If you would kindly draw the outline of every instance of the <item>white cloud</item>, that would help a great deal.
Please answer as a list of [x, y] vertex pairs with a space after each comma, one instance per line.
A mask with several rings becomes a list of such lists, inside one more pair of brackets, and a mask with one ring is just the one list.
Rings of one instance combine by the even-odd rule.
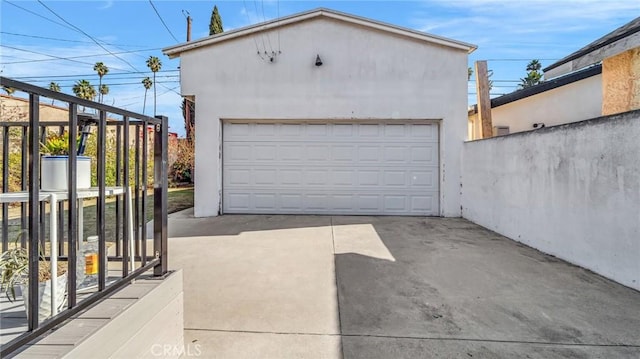
[[112, 1], [114, 0], [107, 0], [109, 1], [105, 1], [105, 4], [99, 7], [97, 8], [101, 10], [107, 9], [112, 7], [114, 2]]

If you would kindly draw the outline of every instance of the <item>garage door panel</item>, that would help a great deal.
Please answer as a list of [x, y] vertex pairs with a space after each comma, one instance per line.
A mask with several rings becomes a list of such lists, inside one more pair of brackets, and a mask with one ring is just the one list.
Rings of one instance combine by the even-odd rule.
[[359, 133], [360, 137], [363, 137], [369, 139], [372, 137], [378, 137], [380, 134], [380, 129], [381, 127], [377, 124], [361, 124], [359, 127]]
[[291, 193], [285, 193], [280, 195], [280, 200], [279, 202], [280, 206], [280, 210], [285, 211], [289, 211], [292, 213], [298, 212], [303, 210], [303, 197], [301, 194]]
[[251, 185], [250, 181], [254, 177], [251, 175], [252, 171], [247, 169], [230, 169], [226, 172], [225, 181], [225, 185], [231, 186], [238, 185]]
[[257, 144], [253, 146], [249, 160], [253, 161], [258, 160], [266, 160], [273, 161], [277, 160], [277, 146], [273, 144]]
[[424, 140], [430, 140], [434, 142], [438, 142], [438, 126], [431, 126], [411, 125], [410, 132], [410, 138], [418, 138]]
[[322, 145], [317, 144], [313, 145], [306, 145], [306, 159], [310, 161], [326, 161], [330, 159], [330, 147], [327, 145]]
[[257, 169], [253, 171], [253, 182], [257, 185], [275, 185], [278, 183], [277, 176], [277, 170], [273, 169]]
[[311, 193], [307, 193], [303, 195], [294, 193], [276, 193], [272, 192], [244, 193], [239, 192], [227, 193], [225, 207], [229, 213], [280, 213], [293, 214], [297, 213], [322, 214], [340, 213], [345, 214], [409, 214], [417, 212], [425, 212], [437, 210], [437, 202], [435, 197], [391, 194], [373, 194], [367, 195], [324, 193], [319, 190]]
[[362, 145], [358, 147], [358, 155], [359, 153], [358, 160], [361, 162], [378, 162], [380, 159], [380, 148], [377, 146], [366, 145]]
[[416, 171], [411, 171], [410, 174], [411, 182], [411, 186], [427, 187], [429, 189], [435, 191], [437, 188], [437, 184], [434, 180], [438, 178], [435, 168], [434, 170]]
[[385, 146], [383, 149], [384, 154], [383, 158], [386, 163], [405, 163], [407, 160], [408, 148], [404, 146]]
[[437, 215], [439, 194], [437, 126], [428, 124], [394, 123], [337, 124], [323, 123], [225, 123], [223, 135], [223, 212], [228, 213], [283, 213]]
[[334, 135], [338, 137], [349, 137], [349, 138], [353, 137], [354, 131], [354, 124], [335, 124], [337, 125], [333, 125], [333, 135]]
[[396, 195], [384, 195], [384, 211], [389, 213], [394, 212], [405, 212], [407, 209], [407, 200], [406, 196]]
[[436, 145], [429, 146], [428, 144], [424, 146], [412, 146], [410, 151], [411, 155], [410, 161], [418, 163], [423, 163], [426, 165], [432, 165], [437, 166], [438, 160], [438, 153]]
[[407, 181], [406, 176], [404, 171], [390, 170], [392, 171], [384, 171], [384, 181], [383, 186], [392, 186], [396, 187], [400, 186], [403, 187], [407, 185]]
[[338, 145], [331, 146], [331, 160], [339, 162], [353, 162], [357, 158], [355, 150], [355, 146], [351, 145]]
[[358, 186], [379, 186], [381, 183], [380, 179], [381, 177], [380, 170], [360, 170], [358, 173]]
[[243, 144], [231, 143], [226, 148], [226, 153], [228, 157], [228, 160], [235, 161], [250, 161], [252, 158], [252, 146], [247, 144]]
[[404, 138], [406, 133], [405, 130], [408, 126], [404, 124], [388, 124], [382, 128], [384, 128], [384, 134], [387, 138], [391, 138], [396, 137]]

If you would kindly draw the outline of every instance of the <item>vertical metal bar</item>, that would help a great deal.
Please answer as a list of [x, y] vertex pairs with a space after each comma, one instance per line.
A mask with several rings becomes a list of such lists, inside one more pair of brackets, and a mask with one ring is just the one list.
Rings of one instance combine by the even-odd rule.
[[[122, 148], [121, 144], [122, 128], [120, 124], [116, 124], [116, 182], [115, 186], [121, 186], [121, 161], [122, 153], [121, 155]], [[115, 218], [116, 222], [115, 226], [116, 228], [115, 235], [116, 257], [121, 255], [120, 241], [121, 219], [120, 213], [121, 213], [120, 207], [121, 209], [122, 197], [118, 195], [115, 200]]]
[[70, 141], [69, 146], [69, 161], [68, 186], [69, 190], [68, 213], [68, 238], [68, 290], [68, 308], [70, 309], [76, 306], [77, 300], [77, 295], [76, 276], [77, 272], [78, 243], [78, 219], [77, 178], [77, 141], [70, 140], [78, 138], [78, 130], [77, 117], [78, 109], [76, 103], [69, 103], [69, 135]]
[[97, 174], [99, 195], [97, 199], [97, 233], [99, 238], [98, 263], [98, 285], [99, 291], [103, 291], [106, 287], [107, 267], [106, 259], [105, 216], [105, 199], [106, 177], [105, 179], [106, 165], [106, 111], [100, 109], [99, 116], [97, 143]]
[[[149, 130], [148, 125], [150, 124], [146, 121], [144, 121], [143, 132], [142, 162], [142, 189], [141, 206], [142, 208], [141, 219], [142, 220], [141, 225], [142, 225], [141, 232], [142, 233], [140, 242], [136, 244], [136, 250], [138, 250], [138, 244], [146, 243], [147, 233], [147, 225], [146, 227], [147, 219], [146, 213], [147, 211], [147, 199], [148, 193], [147, 189], [148, 185], [148, 153], [149, 141], [148, 134]], [[140, 252], [137, 252], [135, 256], [140, 255]], [[146, 248], [145, 251], [146, 254]]]
[[[64, 204], [61, 200], [57, 205], [58, 206], [57, 211], [58, 218], [54, 218], [50, 214], [50, 221], [58, 220], [58, 225], [56, 226], [57, 230], [58, 246], [58, 255], [64, 255], [64, 239], [63, 241], [64, 235]], [[59, 135], [63, 134], [65, 130], [65, 126], [59, 126], [58, 131]], [[70, 139], [73, 137], [69, 137]]]
[[154, 251], [156, 256], [160, 255], [160, 264], [154, 268], [154, 275], [159, 276], [164, 275], [168, 270], [167, 209], [167, 190], [168, 174], [167, 170], [168, 128], [168, 118], [164, 116], [156, 116], [162, 123], [155, 126], [154, 137]]
[[[45, 248], [46, 230], [47, 230], [46, 225], [46, 203], [41, 201], [40, 206], [40, 232], [42, 235], [40, 236], [41, 248]], [[47, 132], [47, 127], [43, 125], [44, 126], [40, 126], [40, 130], [39, 134], [40, 138], [40, 143], [46, 142]]]
[[29, 178], [28, 182], [29, 198], [29, 246], [28, 250], [29, 262], [29, 286], [28, 291], [29, 295], [28, 312], [28, 330], [33, 330], [38, 328], [38, 321], [39, 317], [38, 308], [38, 287], [39, 253], [38, 253], [40, 238], [40, 225], [39, 198], [40, 194], [39, 185], [40, 170], [39, 145], [39, 96], [33, 93], [29, 95], [29, 123], [30, 127], [28, 152], [29, 160]]
[[64, 226], [65, 222], [64, 213], [64, 202], [60, 200], [57, 204], [57, 219], [50, 216], [50, 221], [57, 220], [59, 225], [56, 226], [57, 230], [58, 246], [58, 255], [64, 255]]
[[[3, 166], [2, 171], [3, 175], [2, 182], [2, 192], [5, 193], [9, 191], [8, 187], [9, 181], [8, 182], [9, 172], [9, 126], [3, 126], [3, 151], [2, 156]], [[2, 203], [2, 251], [6, 251], [8, 248], [8, 244], [9, 240], [8, 235], [8, 203]]]
[[[21, 188], [22, 191], [26, 191], [28, 182], [28, 158], [27, 154], [28, 146], [28, 126], [23, 126], [22, 131], [21, 154], [22, 152], [21, 161], [21, 175], [22, 179]], [[28, 204], [23, 202], [21, 204], [21, 229], [26, 231], [27, 227], [27, 210]], [[25, 236], [22, 236], [22, 247], [26, 249], [26, 240]]]
[[135, 244], [140, 236], [140, 199], [139, 201], [140, 193], [140, 154], [140, 139], [141, 135], [140, 130], [140, 126], [136, 124], [135, 128], [136, 134], [135, 142], [135, 146], [134, 177], [134, 186], [135, 190], [134, 205], [134, 219], [135, 235], [132, 239]]
[[127, 276], [129, 267], [128, 264], [130, 254], [129, 251], [129, 244], [132, 239], [130, 236], [130, 230], [128, 227], [130, 223], [129, 219], [132, 213], [130, 213], [131, 209], [128, 204], [131, 202], [131, 194], [129, 188], [129, 133], [130, 125], [128, 116], [124, 116], [124, 128], [123, 126], [124, 134], [123, 158], [124, 178], [125, 195], [124, 204], [124, 215], [123, 217], [125, 222], [124, 226], [125, 228], [123, 235], [122, 258], [123, 256], [122, 267], [123, 277]]
[[[149, 123], [145, 122], [143, 139], [144, 139], [143, 159], [142, 161], [143, 165], [142, 169], [143, 173], [143, 183], [142, 212], [142, 228], [140, 240], [140, 256], [142, 257], [147, 257], [147, 245], [148, 241], [147, 228], [146, 224], [147, 222], [147, 201], [148, 193], [147, 189], [148, 185], [148, 150], [149, 146], [148, 129], [148, 124]], [[146, 258], [145, 258], [144, 262], [146, 263]]]

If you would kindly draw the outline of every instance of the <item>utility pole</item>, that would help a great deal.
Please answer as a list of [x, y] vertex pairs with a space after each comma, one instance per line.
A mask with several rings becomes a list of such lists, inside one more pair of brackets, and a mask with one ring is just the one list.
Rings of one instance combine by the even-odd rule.
[[489, 86], [487, 62], [485, 61], [476, 61], [475, 64], [476, 82], [477, 104], [477, 112], [478, 120], [480, 121], [482, 130], [482, 138], [489, 138], [493, 136], [492, 120], [491, 115], [491, 103], [489, 91]]
[[187, 16], [187, 33], [186, 40], [187, 42], [191, 41], [191, 17], [189, 16]]

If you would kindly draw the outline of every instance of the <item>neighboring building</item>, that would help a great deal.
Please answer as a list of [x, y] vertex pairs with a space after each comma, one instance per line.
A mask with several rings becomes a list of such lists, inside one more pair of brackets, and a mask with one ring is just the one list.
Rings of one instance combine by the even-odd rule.
[[[0, 115], [1, 121], [12, 122], [24, 122], [29, 121], [29, 103], [28, 99], [4, 95], [0, 95]], [[69, 121], [68, 108], [64, 107], [56, 106], [52, 104], [44, 102], [40, 102], [39, 107], [40, 121], [47, 122], [65, 122]], [[169, 143], [176, 143], [178, 136], [176, 132], [169, 132]], [[130, 130], [130, 139], [132, 146], [135, 142], [135, 129]], [[148, 138], [152, 139], [153, 127], [148, 129], [149, 136]], [[115, 129], [110, 126], [107, 128], [111, 132], [115, 132]], [[142, 139], [142, 132], [140, 136]]]
[[196, 144], [195, 215], [199, 217], [224, 213], [359, 214], [460, 216], [461, 151], [466, 132], [467, 54], [475, 49], [473, 45], [326, 9], [317, 9], [163, 49], [172, 58], [181, 57], [181, 94], [196, 101]]
[[[0, 116], [3, 121], [28, 121], [29, 100], [27, 99], [5, 95], [0, 95]], [[68, 109], [43, 102], [41, 102], [39, 107], [40, 119], [42, 121], [68, 121]]]
[[600, 38], [571, 54], [543, 69], [545, 79], [551, 79], [557, 77], [600, 63], [609, 57], [617, 55], [626, 51], [640, 46], [640, 16], [608, 34]]
[[[541, 84], [517, 91], [491, 100], [492, 114], [492, 125], [496, 135], [532, 130], [543, 124], [547, 126], [558, 125], [632, 110], [640, 108], [640, 17], [639, 17], [551, 65], [544, 69], [545, 82]], [[481, 125], [477, 119], [476, 107], [469, 108], [468, 139], [481, 139]]]
[[[599, 116], [602, 108], [602, 65], [596, 65], [589, 68], [554, 79], [543, 83], [492, 99], [491, 104], [492, 125], [494, 129], [494, 135], [499, 135], [536, 129], [533, 124], [550, 126], [579, 121]], [[469, 140], [482, 138], [481, 123], [477, 119], [477, 107], [474, 105], [469, 108], [468, 117], [468, 136]]]

